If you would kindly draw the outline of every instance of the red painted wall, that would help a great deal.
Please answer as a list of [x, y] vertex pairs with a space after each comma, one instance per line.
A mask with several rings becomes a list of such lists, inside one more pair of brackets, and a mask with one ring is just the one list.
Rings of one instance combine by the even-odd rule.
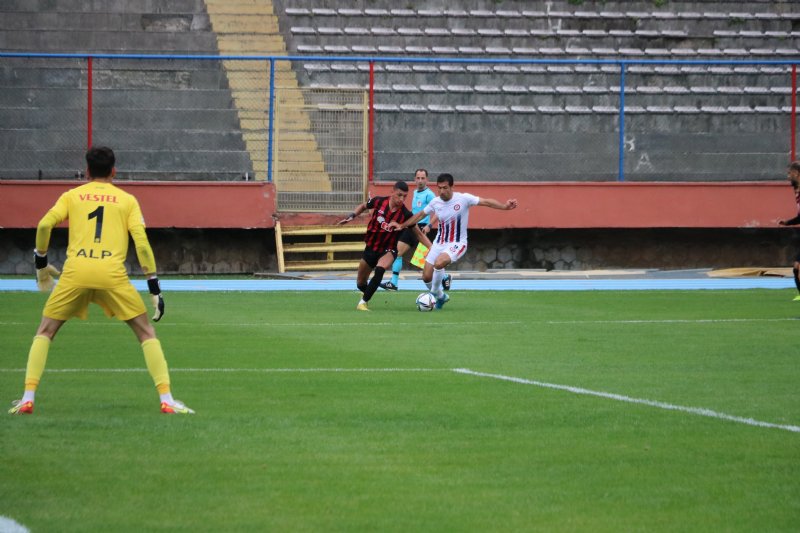
[[[480, 207], [470, 212], [470, 227], [478, 229], [523, 228], [703, 228], [775, 227], [778, 220], [792, 217], [797, 213], [793, 195], [787, 182], [685, 183], [582, 182], [554, 183], [455, 183], [455, 190], [504, 201], [516, 197], [520, 205], [518, 209], [508, 212]], [[205, 228], [274, 228], [275, 192], [273, 184], [260, 182], [118, 182], [118, 186], [138, 196], [148, 227]], [[32, 228], [63, 191], [78, 185], [75, 181], [0, 181], [0, 228]], [[284, 224], [334, 223], [342, 215], [288, 214], [277, 214]], [[372, 195], [389, 194], [391, 183], [376, 183], [369, 186]]]
[[[275, 226], [272, 216], [275, 211], [275, 191], [273, 185], [263, 182], [115, 182], [117, 186], [133, 194], [138, 198], [148, 227], [205, 228], [269, 228]], [[35, 228], [40, 219], [64, 191], [82, 184], [76, 181], [42, 181], [0, 180], [0, 228]]]
[[[468, 183], [454, 184], [454, 191], [468, 192], [480, 197], [490, 197], [502, 202], [510, 198], [516, 198], [520, 204], [516, 210], [508, 212], [482, 207], [470, 210], [470, 227], [487, 229], [500, 228], [616, 228], [771, 227], [775, 226], [778, 220], [792, 217], [797, 212], [793, 194], [788, 182], [670, 183], [597, 182], [505, 183]], [[373, 194], [388, 194], [392, 184], [379, 184], [370, 188]], [[436, 192], [435, 183], [430, 187]]]

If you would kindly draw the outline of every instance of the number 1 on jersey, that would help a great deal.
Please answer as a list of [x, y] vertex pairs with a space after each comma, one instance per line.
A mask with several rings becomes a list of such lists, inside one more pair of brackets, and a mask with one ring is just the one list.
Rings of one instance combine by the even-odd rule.
[[103, 221], [104, 206], [100, 205], [96, 209], [88, 215], [88, 219], [96, 218], [96, 224], [94, 242], [98, 244], [101, 240], [101, 237]]

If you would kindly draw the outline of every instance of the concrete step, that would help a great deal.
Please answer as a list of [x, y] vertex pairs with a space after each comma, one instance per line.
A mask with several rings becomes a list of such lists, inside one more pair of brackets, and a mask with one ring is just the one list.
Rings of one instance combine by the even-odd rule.
[[212, 31], [206, 13], [174, 13], [162, 12], [156, 13], [132, 12], [118, 13], [81, 11], [77, 12], [5, 12], [0, 4], [0, 31], [16, 30], [39, 31], [86, 31], [86, 28], [99, 28], [105, 31], [126, 32], [153, 32], [164, 31], [168, 32], [187, 31]]
[[[226, 70], [238, 72], [243, 71], [256, 71], [268, 75], [269, 69], [269, 63], [265, 60], [227, 60], [223, 62]], [[276, 74], [283, 74], [292, 71], [291, 62], [279, 60], [275, 62], [275, 68]]]
[[[187, 129], [205, 129], [214, 131], [239, 129], [239, 120], [236, 110], [183, 109], [166, 112], [162, 109], [149, 110], [141, 109], [96, 109], [93, 116], [96, 126], [102, 128], [106, 124], [120, 125], [124, 124], [127, 129], [173, 130], [178, 123]], [[85, 123], [85, 109], [39, 108], [0, 108], [0, 122], [4, 127], [33, 128], [48, 128]]]
[[376, 1], [364, 6], [353, 5], [345, 9], [320, 9], [320, 4], [303, 0], [293, 0], [289, 2], [279, 2], [278, 14], [293, 25], [318, 25], [329, 26], [337, 24], [354, 26], [361, 22], [367, 25], [389, 27], [395, 25], [421, 28], [452, 24], [464, 27], [491, 27], [496, 24], [550, 24], [557, 27], [570, 27], [600, 23], [636, 26], [652, 22], [662, 24], [743, 24], [762, 20], [771, 21], [762, 17], [744, 18], [730, 16], [733, 12], [762, 13], [783, 13], [793, 10], [791, 5], [772, 2], [751, 2], [744, 4], [729, 2], [672, 2], [663, 7], [642, 1], [589, 3], [567, 2], [550, 2], [546, 4], [507, 0], [500, 5], [481, 2], [461, 2], [428, 6], [413, 5], [398, 7], [396, 3]]
[[[107, 61], [99, 68], [94, 68], [93, 79], [94, 89], [115, 88], [137, 89], [146, 88], [181, 89], [224, 89], [228, 87], [227, 79], [219, 64], [198, 61], [197, 66], [205, 63], [205, 68], [182, 69], [166, 63], [161, 63], [161, 69], [138, 68], [133, 65], [116, 64], [114, 69], [106, 69]], [[69, 66], [65, 63], [64, 68], [37, 67], [38, 62], [33, 62], [33, 67], [0, 66], [0, 87], [49, 88], [82, 88], [87, 86], [87, 72], [85, 66], [74, 62]]]
[[324, 164], [320, 161], [285, 161], [280, 159], [274, 164], [274, 169], [278, 172], [312, 173], [321, 173], [325, 171]]
[[[458, 72], [451, 71], [451, 66], [434, 67], [433, 72], [416, 71], [413, 66], [406, 65], [406, 71], [394, 72], [384, 69], [378, 70], [375, 75], [375, 92], [385, 92], [395, 86], [408, 87], [411, 92], [431, 92], [436, 85], [446, 90], [448, 86], [495, 86], [501, 88], [505, 86], [552, 86], [596, 86], [614, 89], [619, 87], [619, 68], [612, 66], [602, 68], [589, 65], [498, 65], [494, 67], [487, 65], [457, 66]], [[683, 70], [678, 67], [651, 67], [643, 68], [636, 66], [626, 70], [626, 86], [631, 87], [639, 85], [668, 86], [735, 86], [789, 84], [791, 67], [780, 66], [761, 69], [753, 66], [735, 68], [726, 66], [704, 67]], [[303, 84], [356, 84], [367, 89], [369, 81], [367, 69], [348, 72], [326, 69], [326, 63], [315, 62], [300, 65]], [[346, 63], [332, 63], [331, 68], [338, 69]]]
[[[150, 130], [137, 130], [109, 129], [97, 127], [92, 131], [95, 141], [115, 145], [123, 141], [126, 148], [133, 150], [143, 150], [147, 149], [192, 151], [201, 150], [228, 150], [239, 151], [244, 150], [244, 143], [240, 133], [233, 131], [205, 131], [181, 129], [169, 130], [160, 130], [156, 133]], [[0, 150], [36, 150], [42, 147], [59, 150], [79, 149], [84, 146], [85, 131], [78, 135], [75, 127], [59, 129], [55, 128], [41, 129], [19, 128], [14, 129], [6, 128], [0, 129]]]
[[[566, 153], [558, 154], [529, 154], [516, 157], [506, 155], [501, 162], [487, 154], [437, 153], [424, 155], [425, 165], [453, 174], [459, 182], [470, 181], [538, 181], [616, 181], [618, 173], [618, 160], [616, 155], [595, 155], [587, 158], [567, 157]], [[626, 160], [626, 179], [631, 181], [660, 179], [725, 181], [729, 180], [774, 179], [786, 165], [784, 153], [748, 154], [691, 153], [663, 152], [649, 155], [647, 167], [642, 166], [640, 158], [633, 154]], [[377, 159], [376, 179], [388, 180], [419, 165], [420, 155], [397, 154], [382, 152]]]
[[286, 55], [287, 49], [283, 38], [279, 35], [274, 35], [264, 34], [240, 39], [240, 40], [220, 42], [217, 46], [220, 54], [229, 55], [245, 54], [246, 53], [258, 55]]
[[275, 35], [279, 34], [277, 19], [266, 20], [260, 15], [236, 14], [218, 14], [214, 14], [214, 20], [213, 29], [216, 34], [271, 34]]
[[[228, 90], [199, 90], [167, 89], [150, 90], [106, 89], [95, 89], [92, 94], [94, 108], [155, 109], [230, 109], [234, 106]], [[75, 107], [77, 102], [81, 106], [85, 105], [88, 91], [80, 89], [4, 88], [0, 101], [3, 107]]]
[[[161, 172], [196, 173], [239, 172], [252, 171], [247, 152], [197, 151], [179, 151], [175, 150], [163, 151], [131, 151], [121, 148], [115, 150], [118, 168], [127, 172]], [[33, 151], [19, 150], [0, 152], [0, 158], [3, 162], [1, 173], [6, 170], [22, 170], [43, 168], [41, 163], [46, 162], [49, 168], [67, 171], [85, 168], [84, 153], [79, 150], [55, 150], [41, 149]]]
[[[291, 132], [311, 130], [311, 121], [306, 117], [291, 121], [287, 120], [282, 120], [278, 123], [278, 127], [282, 130], [287, 130]], [[241, 119], [241, 127], [242, 131], [263, 131], [268, 129], [268, 121], [266, 117], [262, 119], [254, 118], [245, 118]]]
[[[493, 154], [526, 154], [568, 153], [570, 147], [579, 147], [581, 155], [617, 153], [619, 140], [616, 132], [494, 132], [491, 136], [481, 132], [430, 131], [421, 129], [416, 131], [396, 131], [380, 132], [378, 150], [390, 150], [392, 146], [408, 147], [410, 151], [425, 153], [435, 150], [455, 153], [460, 151]], [[766, 134], [760, 133], [730, 133], [686, 132], [674, 133], [632, 132], [629, 138], [636, 150], [651, 152], [719, 152], [721, 146], [727, 145], [730, 138], [730, 146], [747, 147], [750, 152], [768, 153], [781, 148], [783, 133]]]
[[[614, 94], [598, 95], [543, 95], [479, 94], [461, 95], [457, 94], [427, 95], [415, 95], [411, 98], [406, 94], [381, 94], [376, 100], [376, 104], [385, 105], [416, 105], [429, 106], [434, 105], [465, 106], [469, 105], [482, 106], [617, 106], [620, 98]], [[629, 109], [633, 106], [659, 106], [663, 107], [686, 106], [720, 106], [724, 107], [737, 106], [781, 106], [787, 104], [788, 96], [780, 93], [758, 94], [690, 94], [626, 94], [626, 105]]]
[[303, 163], [307, 162], [316, 163], [320, 162], [320, 155], [318, 151], [316, 151], [316, 146], [312, 146], [312, 151], [305, 150], [303, 151], [297, 151], [288, 149], [284, 146], [280, 146], [282, 148], [278, 157], [281, 163], [289, 164]]
[[235, 2], [215, 1], [206, 1], [206, 8], [209, 14], [215, 15], [254, 15], [267, 16], [275, 14], [268, 3]]
[[75, 30], [67, 31], [55, 30], [53, 31], [5, 30], [0, 33], [0, 48], [6, 51], [75, 52], [99, 52], [173, 54], [217, 54], [216, 36], [210, 32], [186, 32], [96, 31]]
[[[792, 31], [792, 20], [787, 18], [742, 20], [734, 23], [725, 20], [685, 19], [584, 18], [560, 19], [533, 18], [423, 17], [412, 18], [398, 17], [328, 17], [307, 16], [303, 17], [282, 17], [283, 25], [288, 36], [298, 43], [305, 42], [316, 35], [331, 39], [348, 37], [369, 36], [378, 39], [385, 37], [398, 37], [407, 39], [406, 44], [417, 43], [416, 39], [421, 39], [420, 44], [440, 43], [449, 38], [451, 42], [482, 43], [490, 39], [495, 39], [502, 34], [507, 38], [519, 40], [532, 37], [588, 42], [595, 42], [610, 35], [623, 39], [676, 41], [683, 39], [689, 41], [713, 39], [715, 31]], [[332, 40], [325, 44], [336, 44]]]
[[[549, 132], [568, 131], [577, 133], [584, 132], [617, 132], [617, 113], [602, 114], [542, 113], [503, 113], [499, 114], [479, 112], [475, 113], [430, 113], [423, 107], [424, 112], [377, 112], [375, 122], [376, 142], [380, 142], [380, 135], [388, 131], [436, 131], [447, 132], [460, 131]], [[785, 124], [789, 117], [788, 113], [677, 114], [671, 115], [641, 113], [635, 116], [629, 113], [626, 117], [626, 131], [647, 131], [656, 132], [673, 131], [773, 133], [782, 131], [788, 140]]]
[[[148, 171], [118, 171], [115, 181], [119, 184], [128, 181], [244, 181], [244, 173], [232, 171], [195, 172], [165, 171], [158, 170]], [[65, 179], [77, 179], [77, 170], [67, 170], [43, 166], [35, 169], [23, 170], [11, 170], [0, 168], [0, 179], [38, 180]], [[250, 180], [254, 179], [254, 174], [250, 173]], [[76, 181], [76, 186], [84, 183]], [[256, 179], [265, 180], [264, 176]]]
[[280, 192], [278, 196], [278, 207], [279, 211], [319, 211], [319, 208], [309, 208], [309, 206], [316, 206], [323, 205], [327, 206], [330, 211], [341, 213], [350, 212], [354, 206], [364, 201], [363, 192], [319, 192], [319, 190], [314, 190], [306, 192], [299, 191], [295, 192], [282, 190], [279, 187]]
[[[79, 13], [90, 11], [109, 13], [157, 13], [164, 10], [166, 3], [162, 0], [106, 0], [89, 4], [84, 0], [59, 0], [55, 2], [40, 0], [4, 0], [0, 6], [0, 13], [23, 12], [32, 12]], [[168, 9], [170, 13], [202, 13], [204, 9], [204, 0], [169, 0]]]

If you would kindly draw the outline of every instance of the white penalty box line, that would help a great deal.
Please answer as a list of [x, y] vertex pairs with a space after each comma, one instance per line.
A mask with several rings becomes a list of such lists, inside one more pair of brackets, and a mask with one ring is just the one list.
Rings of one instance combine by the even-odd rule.
[[[528, 385], [580, 395], [590, 396], [617, 401], [712, 418], [757, 427], [777, 429], [800, 434], [800, 426], [779, 424], [724, 413], [705, 408], [683, 406], [664, 402], [565, 385], [544, 382], [511, 376], [476, 371], [466, 368], [171, 368], [169, 372], [180, 373], [341, 373], [421, 373], [450, 372], [458, 374]], [[147, 371], [143, 368], [65, 368], [61, 369], [48, 369], [47, 373], [142, 373]], [[23, 373], [25, 369], [0, 369], [0, 373]]]
[[[199, 368], [172, 368], [168, 369], [172, 373], [303, 373], [412, 373], [439, 372], [451, 372], [455, 369], [447, 368], [342, 368], [327, 368], [323, 367], [315, 368]], [[58, 369], [47, 369], [45, 373], [144, 373], [148, 370], [144, 368], [62, 368]], [[23, 368], [0, 368], [0, 373], [22, 373], [27, 371]]]
[[778, 424], [761, 421], [751, 418], [740, 417], [703, 408], [682, 406], [648, 399], [636, 398], [618, 394], [592, 390], [578, 387], [549, 383], [510, 376], [475, 371], [464, 368], [457, 368], [452, 371], [462, 374], [510, 382], [567, 392], [574, 394], [592, 396], [617, 401], [648, 406], [666, 410], [675, 411], [724, 420], [757, 427], [779, 429], [796, 433], [800, 433], [800, 426]]

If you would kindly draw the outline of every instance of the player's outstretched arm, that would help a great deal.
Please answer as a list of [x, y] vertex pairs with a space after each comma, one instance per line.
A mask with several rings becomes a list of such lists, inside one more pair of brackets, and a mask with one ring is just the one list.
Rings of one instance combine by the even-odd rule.
[[518, 204], [516, 199], [510, 199], [503, 203], [491, 198], [481, 198], [477, 205], [481, 206], [485, 206], [501, 210], [511, 210], [516, 208]]
[[395, 221], [390, 222], [389, 225], [396, 230], [401, 230], [410, 227], [416, 226], [419, 221], [427, 215], [424, 210], [415, 214], [410, 218], [401, 224]]
[[337, 225], [342, 225], [348, 223], [353, 220], [364, 211], [366, 210], [366, 203], [362, 203], [354, 209], [355, 210], [341, 220], [337, 222]]

